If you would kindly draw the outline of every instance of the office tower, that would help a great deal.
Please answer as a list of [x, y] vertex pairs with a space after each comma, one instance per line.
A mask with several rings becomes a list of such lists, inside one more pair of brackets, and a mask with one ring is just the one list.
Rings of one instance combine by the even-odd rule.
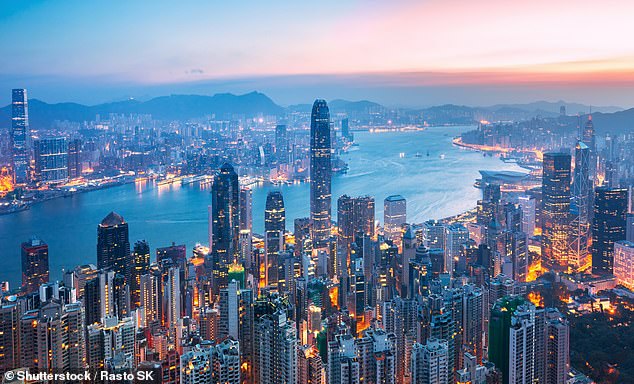
[[278, 161], [281, 163], [288, 163], [289, 159], [289, 143], [287, 133], [287, 126], [281, 124], [276, 126], [275, 131], [275, 149]]
[[331, 221], [331, 180], [332, 176], [331, 155], [330, 116], [328, 107], [325, 100], [318, 99], [313, 103], [311, 118], [310, 143], [310, 218], [312, 226], [312, 236], [313, 247], [316, 249], [325, 247], [330, 239]]
[[614, 266], [613, 271], [618, 283], [633, 291], [634, 287], [634, 242], [624, 240], [614, 242]]
[[244, 260], [246, 267], [250, 269], [258, 263], [253, 259], [252, 238], [252, 189], [244, 187], [240, 189], [240, 195], [239, 208], [240, 212], [239, 217], [239, 225], [240, 233], [239, 237], [240, 259]]
[[0, 306], [0, 371], [5, 372], [14, 369], [19, 366], [20, 362], [18, 353], [19, 349], [19, 324], [22, 313], [21, 305], [18, 303], [7, 304]]
[[68, 178], [73, 179], [81, 177], [82, 173], [82, 169], [81, 152], [82, 144], [80, 139], [70, 139], [68, 142], [68, 152], [67, 160]]
[[11, 131], [12, 149], [12, 163], [15, 183], [20, 185], [27, 184], [30, 180], [30, 150], [31, 142], [28, 114], [28, 102], [26, 89], [12, 89], [12, 127]]
[[399, 195], [392, 195], [384, 199], [384, 229], [385, 237], [394, 241], [398, 245], [400, 245], [402, 234], [402, 227], [407, 222], [406, 211], [406, 202], [405, 198]]
[[214, 347], [212, 353], [212, 379], [211, 383], [216, 384], [240, 384], [240, 346], [238, 340], [227, 339]]
[[530, 383], [541, 378], [539, 364], [543, 364], [544, 358], [540, 352], [544, 347], [544, 326], [538, 323], [544, 319], [538, 313], [534, 305], [520, 297], [505, 297], [496, 301], [491, 313], [489, 323], [489, 359], [502, 373], [505, 384], [524, 383]]
[[226, 287], [228, 282], [227, 279], [229, 266], [239, 255], [238, 243], [239, 235], [239, 198], [240, 192], [239, 188], [238, 177], [233, 168], [230, 164], [225, 163], [215, 176], [212, 188], [212, 239], [211, 250], [214, 268], [213, 267], [214, 287], [216, 291], [220, 288]]
[[66, 137], [54, 137], [35, 140], [34, 145], [35, 169], [35, 180], [44, 183], [52, 183], [63, 182], [68, 179], [68, 145]]
[[349, 334], [337, 334], [332, 341], [328, 342], [327, 357], [327, 383], [332, 384], [348, 384], [359, 383], [361, 374], [360, 360], [356, 352], [355, 339]]
[[101, 222], [98, 226], [97, 231], [98, 238], [97, 241], [97, 267], [100, 269], [111, 269], [117, 274], [124, 276], [128, 276], [131, 263], [130, 254], [130, 247], [128, 230], [128, 226], [123, 217], [114, 212], [110, 212]]
[[322, 373], [323, 365], [321, 357], [319, 354], [319, 350], [314, 346], [308, 345], [299, 346], [298, 355], [298, 383], [315, 384], [322, 384]]
[[297, 340], [295, 324], [288, 319], [284, 309], [280, 308], [271, 313], [264, 314], [255, 321], [254, 343], [255, 365], [255, 378], [258, 383], [271, 383], [275, 382], [286, 383], [295, 383], [297, 379]]
[[162, 308], [162, 290], [163, 288], [160, 274], [156, 269], [152, 269], [140, 277], [140, 304], [143, 308], [143, 312], [145, 316], [145, 321], [146, 327], [155, 322], [159, 323], [161, 318]]
[[412, 377], [411, 384], [448, 384], [453, 382], [453, 380], [449, 381], [448, 377], [452, 376], [448, 366], [449, 358], [448, 346], [446, 341], [430, 338], [425, 345], [418, 343], [414, 344], [411, 357]]
[[598, 187], [595, 191], [594, 206], [594, 212], [592, 228], [592, 272], [600, 275], [612, 274], [613, 270], [613, 261], [614, 243], [620, 240], [624, 240], [626, 236], [627, 189], [619, 188]]
[[542, 204], [542, 260], [550, 267], [556, 270], [568, 270], [568, 247], [570, 200], [570, 179], [571, 159], [570, 155], [562, 153], [545, 153], [543, 159]]
[[631, 241], [629, 242], [634, 242], [634, 213], [629, 213], [626, 217], [626, 240]]
[[570, 228], [569, 264], [573, 271], [582, 271], [588, 269], [591, 265], [590, 253], [588, 248], [588, 244], [590, 236], [590, 227], [592, 192], [593, 183], [590, 177], [589, 149], [585, 143], [578, 141], [575, 150], [575, 165], [572, 189], [571, 221]]
[[530, 238], [535, 234], [536, 220], [536, 202], [534, 197], [526, 195], [527, 196], [521, 196], [518, 198], [519, 204], [521, 208], [522, 214], [522, 219], [521, 228], [522, 232], [526, 233]]
[[41, 284], [47, 283], [49, 279], [49, 268], [48, 245], [37, 237], [33, 237], [28, 241], [22, 243], [21, 248], [22, 270], [22, 289], [25, 294], [36, 292]]
[[453, 274], [454, 268], [454, 262], [458, 259], [460, 252], [460, 247], [469, 240], [469, 233], [466, 227], [461, 224], [453, 224], [445, 227], [445, 231], [443, 248], [445, 253], [444, 268], [445, 273]]
[[528, 239], [527, 235], [523, 232], [506, 232], [505, 238], [509, 240], [508, 243], [510, 253], [507, 254], [510, 258], [512, 262], [512, 277], [515, 281], [522, 282], [526, 282], [529, 270], [529, 262]]
[[591, 185], [594, 185], [594, 180], [596, 179], [597, 155], [596, 141], [594, 125], [592, 120], [592, 116], [588, 114], [588, 119], [584, 127], [583, 132], [581, 136], [581, 140], [585, 143], [589, 150], [589, 157], [588, 155], [590, 176], [592, 183]]
[[138, 308], [141, 304], [141, 277], [149, 272], [150, 258], [150, 248], [148, 243], [144, 240], [135, 242], [133, 249], [132, 256], [131, 277], [129, 282], [130, 288], [130, 297], [132, 309]]
[[264, 265], [265, 271], [265, 285], [277, 290], [278, 278], [279, 255], [284, 249], [285, 215], [284, 201], [281, 192], [277, 191], [272, 191], [267, 194], [265, 209], [265, 260]]
[[212, 383], [212, 376], [213, 372], [212, 368], [213, 352], [213, 346], [209, 343], [206, 342], [200, 345], [197, 345], [191, 350], [180, 356], [180, 384], [193, 384]]
[[544, 339], [545, 343], [544, 347], [546, 356], [545, 367], [545, 383], [550, 384], [565, 384], [569, 378], [568, 374], [570, 370], [569, 329], [569, 323], [557, 309], [550, 308], [545, 310], [545, 330], [546, 334]]

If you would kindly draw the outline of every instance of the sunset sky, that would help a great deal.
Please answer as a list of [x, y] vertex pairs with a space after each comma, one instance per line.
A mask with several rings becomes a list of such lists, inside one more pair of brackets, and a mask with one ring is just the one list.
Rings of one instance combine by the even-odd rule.
[[369, 99], [395, 105], [424, 105], [445, 103], [484, 104], [562, 99], [599, 105], [634, 106], [634, 1], [541, 0], [523, 1], [494, 0], [292, 1], [189, 1], [54, 1], [2, 2], [0, 9], [0, 84], [5, 90], [0, 97], [6, 103], [11, 87], [28, 87], [32, 96], [51, 101], [103, 102], [131, 96], [147, 97], [171, 93], [199, 93], [263, 91], [282, 104], [308, 101], [316, 97]]

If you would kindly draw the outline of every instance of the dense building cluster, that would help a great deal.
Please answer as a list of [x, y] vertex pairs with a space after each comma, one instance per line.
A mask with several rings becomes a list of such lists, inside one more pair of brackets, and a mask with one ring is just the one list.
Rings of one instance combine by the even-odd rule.
[[[310, 216], [287, 224], [283, 193], [272, 190], [266, 198], [263, 234], [253, 233], [251, 190], [241, 183], [233, 163], [227, 162], [218, 165], [211, 186], [208, 244], [189, 249], [175, 243], [154, 249], [145, 241], [130, 242], [128, 221], [113, 211], [97, 225], [96, 262], [64, 271], [62, 281], [49, 281], [48, 246], [36, 237], [22, 244], [22, 287], [18, 294], [4, 295], [0, 315], [0, 370], [103, 370], [114, 373], [146, 371], [156, 373], [156, 383], [325, 383], [464, 384], [575, 383], [571, 375], [569, 325], [564, 313], [530, 297], [535, 287], [545, 283], [535, 279], [548, 270], [562, 280], [582, 275], [634, 288], [634, 228], [626, 187], [596, 178], [601, 159], [588, 124], [574, 149], [574, 158], [567, 152], [544, 153], [540, 187], [519, 194], [505, 192], [498, 183], [485, 183], [473, 220], [430, 220], [419, 224], [408, 221], [406, 197], [395, 195], [385, 197], [383, 225], [377, 225], [374, 196], [341, 196], [336, 200], [336, 222], [333, 218], [331, 116], [325, 100], [317, 100], [312, 107], [308, 156], [310, 160]], [[62, 140], [39, 141], [39, 155], [57, 157], [66, 149], [61, 165], [69, 164], [70, 144]], [[285, 126], [277, 125], [274, 152], [287, 159], [290, 153]], [[55, 169], [57, 160], [49, 159], [35, 171], [43, 181], [69, 175]], [[21, 100], [26, 103], [25, 93], [14, 92], [14, 108], [20, 115]], [[14, 170], [22, 172], [22, 151], [14, 151]], [[13, 136], [19, 139], [24, 123], [17, 118]], [[344, 136], [350, 136], [346, 119]]]

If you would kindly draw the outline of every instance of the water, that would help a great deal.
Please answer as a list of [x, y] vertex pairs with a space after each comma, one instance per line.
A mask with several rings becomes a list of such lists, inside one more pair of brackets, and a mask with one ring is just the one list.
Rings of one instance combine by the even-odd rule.
[[[30, 210], [0, 217], [0, 259], [3, 260], [0, 271], [0, 281], [9, 280], [12, 288], [19, 286], [21, 278], [20, 244], [35, 233], [48, 244], [51, 279], [60, 279], [62, 268], [71, 268], [78, 264], [96, 263], [96, 226], [112, 210], [121, 214], [129, 224], [131, 244], [140, 239], [148, 240], [152, 249], [176, 243], [186, 244], [189, 250], [197, 243], [207, 243], [207, 209], [210, 199], [209, 191], [202, 189], [197, 185], [175, 186], [137, 185], [129, 184], [121, 186], [48, 201], [34, 206]], [[376, 198], [376, 218], [382, 221], [384, 197], [394, 194], [402, 194], [407, 200], [408, 221], [416, 222], [453, 215], [474, 207], [481, 194], [473, 185], [480, 169], [520, 170], [518, 166], [504, 163], [497, 158], [485, 157], [480, 153], [451, 146], [452, 137], [472, 127], [439, 127], [420, 132], [401, 132], [379, 133], [355, 132], [355, 139], [359, 145], [344, 156], [350, 168], [347, 174], [333, 177], [333, 219], [336, 214], [336, 198], [345, 193], [352, 196], [369, 194]], [[309, 184], [297, 184], [281, 187], [285, 202], [287, 215], [287, 229], [292, 230], [293, 218], [309, 216]], [[267, 186], [253, 190], [253, 220], [255, 233], [262, 233], [264, 206], [267, 192], [277, 187]], [[417, 152], [423, 157], [415, 157]]]

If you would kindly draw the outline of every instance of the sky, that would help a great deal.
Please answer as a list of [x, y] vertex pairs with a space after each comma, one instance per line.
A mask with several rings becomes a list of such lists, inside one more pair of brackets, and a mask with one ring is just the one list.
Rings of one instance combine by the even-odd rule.
[[598, 105], [634, 106], [634, 2], [626, 0], [512, 0], [336, 0], [302, 1], [293, 0], [179, 1], [66, 0], [62, 1], [29, 0], [0, 2], [0, 87], [0, 101], [9, 102], [10, 88], [27, 87], [31, 96], [51, 102], [71, 101], [92, 104], [131, 97], [144, 98], [173, 93], [264, 92], [283, 105], [306, 102], [318, 97], [328, 98], [369, 99], [391, 105], [428, 105], [448, 103], [482, 105], [549, 100], [563, 100]]

